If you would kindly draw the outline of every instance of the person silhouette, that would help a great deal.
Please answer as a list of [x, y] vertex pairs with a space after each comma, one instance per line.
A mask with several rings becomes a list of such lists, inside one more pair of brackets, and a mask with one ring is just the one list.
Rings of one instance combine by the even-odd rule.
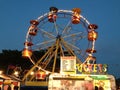
[[98, 86], [95, 86], [95, 90], [98, 90]]
[[9, 85], [7, 90], [11, 90], [11, 86]]
[[101, 86], [99, 86], [98, 90], [103, 90], [105, 89]]
[[14, 90], [18, 90], [20, 88], [18, 86], [14, 86]]

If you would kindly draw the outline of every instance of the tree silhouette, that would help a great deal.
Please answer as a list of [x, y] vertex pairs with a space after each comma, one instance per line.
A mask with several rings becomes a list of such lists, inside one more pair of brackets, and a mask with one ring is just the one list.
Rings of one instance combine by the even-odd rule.
[[[18, 66], [22, 68], [22, 70], [28, 69], [33, 65], [28, 58], [23, 58], [22, 55], [22, 51], [14, 50], [2, 50], [2, 53], [0, 53], [0, 69], [4, 70], [4, 72], [5, 74], [7, 70], [9, 65]], [[40, 52], [35, 51], [37, 52], [35, 53], [37, 57], [37, 58], [41, 57], [44, 53], [45, 50], [41, 50]]]

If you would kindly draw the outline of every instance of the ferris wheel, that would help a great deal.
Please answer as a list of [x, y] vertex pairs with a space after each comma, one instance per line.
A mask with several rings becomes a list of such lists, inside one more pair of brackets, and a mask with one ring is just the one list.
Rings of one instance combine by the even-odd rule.
[[63, 56], [75, 56], [76, 58], [76, 63], [82, 64], [83, 63], [95, 63], [96, 61], [96, 57], [94, 57], [94, 53], [96, 53], [95, 46], [95, 42], [97, 38], [98, 34], [96, 31], [97, 27], [97, 25], [93, 24], [90, 23], [85, 17], [81, 15], [81, 9], [77, 8], [73, 8], [72, 10], [60, 10], [55, 7], [50, 7], [50, 11], [40, 16], [35, 20], [31, 20], [30, 22], [30, 26], [28, 29], [25, 40], [24, 46], [25, 46], [23, 51], [22, 54], [23, 57], [28, 57], [33, 65], [33, 66], [26, 74], [23, 79], [24, 81], [27, 76], [28, 78], [29, 76], [31, 81], [36, 76], [30, 77], [30, 74], [33, 71], [37, 71], [40, 69], [44, 71], [53, 72], [51, 73], [58, 72], [59, 72], [60, 64], [60, 57]]

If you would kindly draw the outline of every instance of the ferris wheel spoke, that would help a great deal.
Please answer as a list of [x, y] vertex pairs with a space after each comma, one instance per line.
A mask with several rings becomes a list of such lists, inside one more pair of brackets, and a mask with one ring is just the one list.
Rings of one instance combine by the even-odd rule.
[[[78, 36], [68, 40], [65, 40], [63, 37], [63, 39], [70, 48], [75, 49], [73, 50], [77, 52], [74, 53], [81, 55], [83, 58], [85, 55], [84, 56], [85, 52], [83, 54], [83, 48], [81, 47], [80, 49], [80, 45], [81, 46], [79, 42], [82, 40], [80, 39], [86, 39], [86, 37], [87, 36], [84, 35], [80, 36], [78, 38]], [[87, 47], [90, 46], [89, 44]], [[90, 43], [90, 42], [89, 41], [89, 43]]]
[[82, 49], [81, 48], [76, 46], [76, 45], [66, 42], [67, 45], [75, 51], [74, 54], [75, 52], [76, 56], [80, 56], [82, 60], [83, 59], [85, 58], [85, 56]]
[[53, 40], [48, 40], [41, 43], [37, 43], [33, 46], [40, 50], [50, 47], [50, 45], [54, 43], [56, 39], [51, 39]]
[[66, 26], [65, 26], [63, 31], [62, 34], [67, 33], [68, 33], [69, 30], [71, 30], [71, 24], [72, 24], [70, 20]]
[[[76, 54], [75, 54], [73, 49], [69, 47], [69, 45], [62, 39], [61, 38], [62, 43], [66, 49], [67, 49], [69, 54], [73, 56], [76, 56]], [[77, 57], [77, 62], [82, 63], [82, 62], [77, 56], [76, 59]]]
[[72, 43], [72, 44], [66, 41], [65, 41], [68, 46], [69, 47], [73, 49], [75, 52], [76, 50], [76, 54], [78, 54], [82, 56], [83, 56], [82, 53], [82, 49], [81, 48], [77, 46]]
[[56, 21], [54, 21], [54, 25], [56, 33], [57, 36], [59, 34], [57, 25]]
[[81, 39], [83, 36], [83, 32], [77, 32], [79, 33], [74, 33], [69, 35], [63, 36], [64, 40], [66, 38], [79, 36]]
[[79, 32], [77, 33], [71, 34], [63, 37], [64, 40], [68, 42], [74, 44], [78, 44], [76, 43], [80, 42], [80, 40], [84, 40], [86, 38], [86, 34], [85, 36], [83, 32]]
[[75, 50], [79, 51], [81, 54], [82, 50], [81, 49], [73, 44], [71, 44], [67, 42], [66, 43], [66, 44]]
[[40, 29], [42, 35], [47, 36], [49, 38], [54, 39], [56, 37], [54, 35], [42, 29]]

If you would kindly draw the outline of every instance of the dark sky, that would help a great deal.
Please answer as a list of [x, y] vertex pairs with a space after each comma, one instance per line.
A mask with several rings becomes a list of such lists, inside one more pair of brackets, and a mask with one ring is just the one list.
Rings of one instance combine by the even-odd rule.
[[117, 77], [120, 76], [120, 32], [119, 28], [120, 24], [119, 19], [120, 21], [120, 4], [119, 6], [120, 1], [118, 0], [0, 0], [0, 32], [1, 30], [0, 37], [0, 52], [4, 49], [8, 49], [15, 50], [13, 49], [22, 50], [24, 47], [23, 43], [24, 43], [27, 30], [29, 25], [29, 21], [32, 19], [35, 19], [41, 15], [47, 12], [48, 12], [50, 6], [55, 6], [60, 9], [66, 9], [70, 10], [73, 8], [78, 7], [82, 9], [82, 15], [86, 17], [91, 23], [94, 23], [98, 25], [99, 26], [98, 30], [99, 36], [95, 46], [96, 50], [97, 48], [97, 53], [96, 55], [98, 64], [99, 63], [105, 63], [109, 65], [108, 67], [109, 67], [110, 74], [113, 74], [117, 76]]

